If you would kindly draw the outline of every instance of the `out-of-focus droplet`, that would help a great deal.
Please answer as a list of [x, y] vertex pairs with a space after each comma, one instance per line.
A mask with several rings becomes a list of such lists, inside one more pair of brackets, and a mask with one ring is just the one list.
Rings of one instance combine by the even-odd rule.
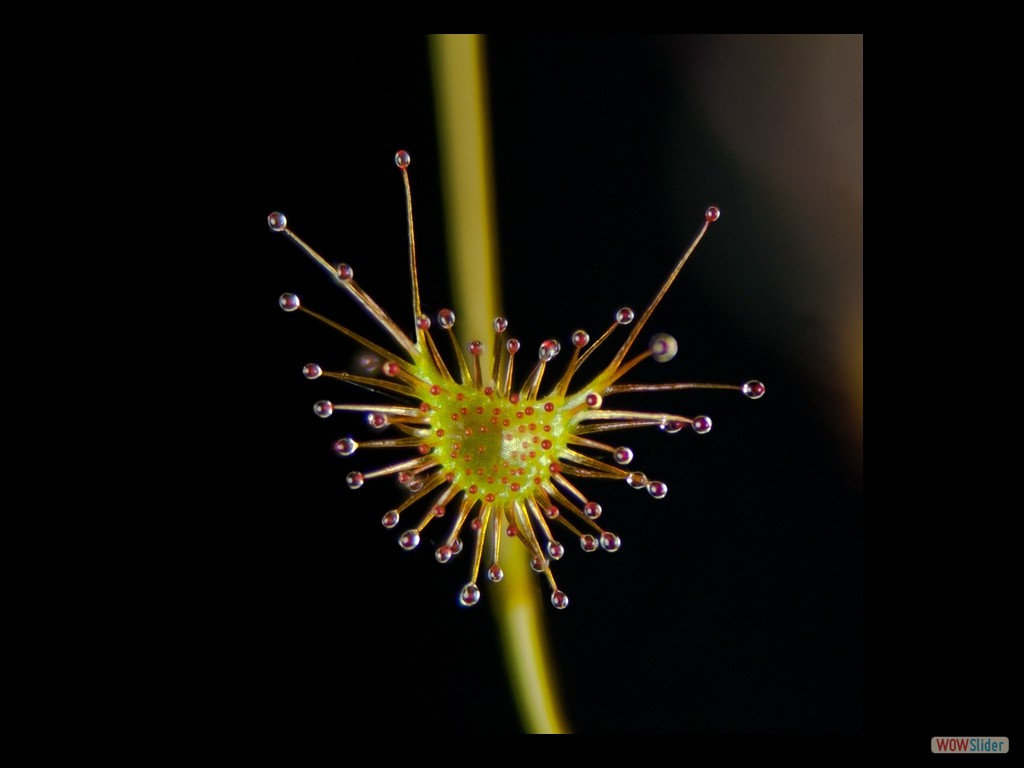
[[649, 346], [653, 359], [658, 362], [666, 362], [672, 360], [676, 355], [678, 351], [678, 344], [675, 338], [669, 334], [659, 333], [652, 337]]

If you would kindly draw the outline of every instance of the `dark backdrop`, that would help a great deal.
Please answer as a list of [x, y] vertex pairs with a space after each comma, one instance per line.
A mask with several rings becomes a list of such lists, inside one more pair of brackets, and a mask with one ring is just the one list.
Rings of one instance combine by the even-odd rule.
[[[681, 353], [668, 365], [645, 364], [631, 380], [765, 381], [768, 395], [756, 403], [732, 393], [698, 392], [635, 401], [715, 419], [711, 434], [621, 433], [637, 454], [633, 464], [671, 488], [663, 502], [610, 482], [588, 486], [605, 507], [604, 522], [624, 539], [620, 553], [585, 555], [573, 544], [555, 572], [573, 602], [567, 612], [545, 611], [569, 721], [577, 732], [860, 733], [864, 730], [864, 570], [859, 347], [836, 329], [860, 325], [860, 144], [799, 109], [807, 82], [785, 79], [801, 62], [796, 42], [772, 39], [772, 52], [750, 51], [765, 40], [710, 37], [498, 37], [488, 43], [504, 311], [528, 349], [552, 334], [565, 341], [578, 326], [597, 333], [624, 303], [640, 311], [699, 227], [709, 202], [724, 211], [648, 328], [675, 334]], [[301, 253], [265, 228], [266, 213], [283, 209], [294, 229], [329, 259], [353, 264], [359, 282], [402, 323], [409, 317], [402, 184], [391, 157], [399, 147], [410, 151], [424, 306], [433, 311], [450, 304], [437, 146], [426, 44], [422, 38], [371, 37], [327, 55], [245, 66], [244, 94], [225, 152], [241, 160], [240, 281], [247, 308], [226, 342], [248, 351], [232, 376], [254, 408], [230, 416], [240, 433], [223, 470], [229, 557], [222, 615], [242, 639], [226, 651], [244, 670], [240, 693], [258, 709], [311, 725], [395, 733], [519, 730], [490, 611], [491, 584], [473, 611], [455, 605], [468, 568], [465, 556], [441, 567], [427, 544], [405, 554], [378, 521], [401, 493], [387, 480], [350, 492], [343, 481], [350, 468], [370, 468], [387, 456], [334, 457], [329, 447], [338, 436], [367, 434], [357, 417], [320, 420], [310, 411], [314, 400], [363, 401], [370, 396], [335, 382], [303, 380], [301, 365], [346, 366], [354, 350], [340, 336], [275, 306], [281, 291], [296, 291], [307, 304], [380, 340], [372, 325]], [[834, 75], [859, 106], [860, 40], [835, 39]], [[793, 199], [807, 199], [807, 217], [834, 216], [849, 222], [808, 237]], [[770, 163], [806, 163], [802, 188]], [[832, 162], [799, 149], [839, 142]], [[764, 61], [781, 61], [781, 75], [765, 71]], [[759, 137], [752, 149], [740, 127]]]

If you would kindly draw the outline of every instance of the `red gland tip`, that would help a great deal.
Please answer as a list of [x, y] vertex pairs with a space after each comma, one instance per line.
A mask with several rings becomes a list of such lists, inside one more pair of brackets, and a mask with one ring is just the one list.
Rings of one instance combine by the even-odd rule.
[[715, 206], [709, 206], [705, 213], [705, 217], [707, 222], [715, 222], [720, 218], [721, 212], [719, 208]]
[[408, 168], [411, 162], [411, 159], [409, 153], [403, 150], [399, 150], [395, 155], [395, 162], [398, 167], [404, 170]]

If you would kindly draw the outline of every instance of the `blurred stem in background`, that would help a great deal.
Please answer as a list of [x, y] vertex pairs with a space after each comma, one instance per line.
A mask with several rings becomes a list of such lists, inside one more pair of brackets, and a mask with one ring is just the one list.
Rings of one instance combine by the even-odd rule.
[[[499, 294], [492, 164], [483, 41], [480, 35], [431, 35], [430, 43], [450, 265], [461, 338], [493, 339], [492, 321], [498, 315]], [[552, 673], [541, 603], [524, 547], [507, 547], [502, 559], [504, 578], [501, 584], [486, 592], [499, 625], [506, 665], [525, 730], [534, 733], [562, 733], [568, 731]]]

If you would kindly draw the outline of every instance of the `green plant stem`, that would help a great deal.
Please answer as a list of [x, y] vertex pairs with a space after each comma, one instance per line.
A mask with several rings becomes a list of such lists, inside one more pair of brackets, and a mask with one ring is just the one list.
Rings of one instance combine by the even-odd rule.
[[[432, 35], [430, 41], [450, 262], [461, 338], [493, 339], [492, 321], [497, 314], [499, 289], [495, 215], [483, 40], [479, 35]], [[502, 564], [505, 576], [501, 584], [486, 592], [486, 599], [492, 603], [501, 634], [505, 662], [525, 730], [532, 733], [568, 733], [553, 674], [539, 591], [524, 547], [503, 547]]]

